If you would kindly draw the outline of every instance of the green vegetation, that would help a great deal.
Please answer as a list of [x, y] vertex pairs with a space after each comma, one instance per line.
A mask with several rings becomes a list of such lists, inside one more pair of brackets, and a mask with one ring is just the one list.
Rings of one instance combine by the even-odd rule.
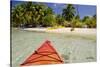
[[66, 27], [62, 26], [58, 25], [60, 26], [56, 25], [58, 26], [49, 27], [48, 30], [52, 30], [60, 28], [64, 28]]
[[94, 17], [85, 16], [82, 21], [83, 21], [85, 25], [87, 25], [88, 28], [96, 28], [96, 15], [92, 16]]
[[68, 4], [66, 8], [64, 9], [63, 10], [62, 16], [63, 16], [65, 20], [69, 21], [73, 21], [72, 20], [75, 15], [75, 9], [73, 5], [72, 4]]
[[76, 27], [79, 28], [84, 28], [82, 27], [89, 28], [96, 28], [96, 15], [92, 16], [93, 17], [86, 16], [82, 19], [81, 20], [79, 15], [76, 15], [76, 11], [77, 12], [75, 7], [71, 4], [67, 4], [65, 8], [63, 9], [62, 14], [56, 15], [53, 11], [53, 9], [42, 3], [24, 2], [26, 3], [22, 3], [17, 5], [13, 7], [12, 6], [11, 16], [12, 20], [11, 18], [11, 26], [14, 27], [25, 27], [23, 28], [28, 27], [53, 27], [48, 29], [53, 29], [65, 27], [72, 27], [72, 32]]

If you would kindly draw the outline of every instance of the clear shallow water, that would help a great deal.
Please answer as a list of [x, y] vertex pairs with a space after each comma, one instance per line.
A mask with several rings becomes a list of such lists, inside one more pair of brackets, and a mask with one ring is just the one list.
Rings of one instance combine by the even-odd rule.
[[68, 33], [64, 34], [49, 33], [41, 32], [34, 32], [19, 30], [13, 29], [12, 32], [12, 63], [13, 67], [19, 67], [19, 65], [23, 62], [24, 62], [25, 59], [31, 55], [34, 51], [36, 49], [46, 40], [50, 40], [55, 48], [58, 52], [63, 58], [65, 62], [66, 63], [70, 63], [83, 62], [87, 62], [96, 61], [96, 35], [87, 35], [81, 34], [83, 35], [79, 34], [81, 35], [67, 34]]

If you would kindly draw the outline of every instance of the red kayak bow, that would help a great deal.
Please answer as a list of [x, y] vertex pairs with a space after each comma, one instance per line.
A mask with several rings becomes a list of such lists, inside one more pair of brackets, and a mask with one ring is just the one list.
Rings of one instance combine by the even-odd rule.
[[30, 66], [34, 65], [47, 64], [57, 64], [64, 63], [62, 59], [57, 52], [53, 47], [51, 44], [51, 42], [47, 40], [48, 41], [46, 41], [42, 44], [43, 45], [39, 47], [30, 57], [26, 59], [24, 63], [21, 64], [21, 66]]

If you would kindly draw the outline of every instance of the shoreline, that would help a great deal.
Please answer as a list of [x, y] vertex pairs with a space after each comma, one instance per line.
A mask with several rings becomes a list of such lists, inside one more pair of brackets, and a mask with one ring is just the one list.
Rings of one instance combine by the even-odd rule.
[[96, 35], [97, 31], [96, 32], [96, 28], [75, 28], [75, 30], [73, 31], [69, 31], [72, 29], [70, 28], [60, 28], [49, 30], [47, 29], [49, 28], [25, 28], [21, 30], [28, 31], [33, 31], [42, 32], [55, 33], [63, 33], [76, 34], [86, 34], [91, 35], [89, 34]]

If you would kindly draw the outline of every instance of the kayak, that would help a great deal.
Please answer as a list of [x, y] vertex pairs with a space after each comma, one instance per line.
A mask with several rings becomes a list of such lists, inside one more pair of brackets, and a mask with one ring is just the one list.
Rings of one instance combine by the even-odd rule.
[[38, 49], [34, 51], [34, 53], [30, 56], [21, 64], [19, 65], [24, 66], [28, 66], [37, 65], [50, 64], [59, 64], [64, 63], [63, 59], [61, 57], [58, 53], [53, 46], [52, 46], [50, 41], [46, 40]]

